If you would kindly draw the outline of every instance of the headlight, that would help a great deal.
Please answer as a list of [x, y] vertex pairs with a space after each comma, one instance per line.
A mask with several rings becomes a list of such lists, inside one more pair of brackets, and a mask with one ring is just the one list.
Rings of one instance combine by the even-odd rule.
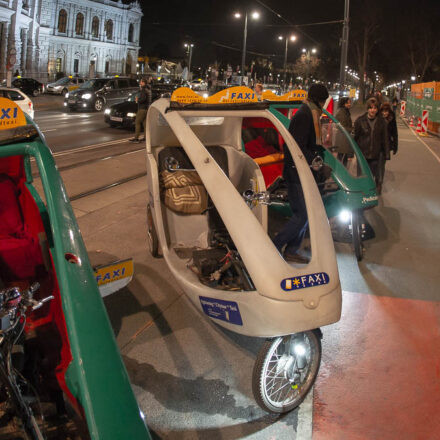
[[92, 95], [89, 93], [84, 94], [82, 95], [82, 99], [86, 99], [86, 100], [90, 99]]
[[106, 108], [104, 111], [104, 114], [110, 114], [111, 111], [110, 108]]
[[130, 113], [132, 112], [128, 113], [127, 112], [127, 117], [132, 117], [130, 118], [135, 117], [136, 117], [136, 113]]
[[57, 90], [58, 90], [63, 86], [54, 86], [53, 88]]
[[208, 98], [209, 95], [206, 93], [204, 93], [203, 96], [203, 98]]
[[342, 210], [339, 215], [339, 218], [341, 222], [345, 223], [349, 223], [351, 220], [351, 212], [347, 210]]
[[65, 96], [65, 98], [68, 98], [69, 97], [69, 93], [66, 93]]

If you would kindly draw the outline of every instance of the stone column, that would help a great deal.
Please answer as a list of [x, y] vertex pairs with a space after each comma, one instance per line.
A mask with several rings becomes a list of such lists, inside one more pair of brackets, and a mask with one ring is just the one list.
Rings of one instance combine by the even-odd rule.
[[5, 79], [6, 77], [6, 73], [7, 55], [8, 47], [9, 27], [9, 23], [7, 22], [1, 22], [1, 32], [0, 55], [0, 75], [1, 79]]
[[20, 35], [21, 41], [22, 50], [21, 51], [21, 61], [20, 65], [21, 71], [23, 76], [25, 76], [27, 68], [27, 40], [28, 30], [26, 29], [21, 29]]

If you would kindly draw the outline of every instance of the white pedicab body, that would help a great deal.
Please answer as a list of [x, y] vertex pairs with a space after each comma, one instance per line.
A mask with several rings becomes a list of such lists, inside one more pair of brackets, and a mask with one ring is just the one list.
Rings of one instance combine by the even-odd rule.
[[[284, 126], [261, 103], [239, 108], [231, 104], [220, 106], [199, 105], [171, 110], [169, 100], [160, 99], [150, 107], [147, 119], [146, 139], [149, 203], [148, 212], [150, 247], [154, 255], [158, 244], [167, 264], [176, 279], [197, 309], [218, 324], [232, 331], [249, 336], [275, 338], [263, 346], [254, 369], [253, 387], [256, 400], [264, 409], [274, 412], [285, 412], [299, 405], [313, 384], [319, 368], [321, 349], [318, 333], [311, 330], [339, 321], [341, 311], [341, 289], [332, 237], [322, 200], [308, 164], [294, 140]], [[267, 233], [267, 206], [260, 204], [250, 209], [241, 193], [251, 188], [255, 191], [265, 191], [264, 180], [258, 165], [242, 151], [241, 129], [243, 117], [268, 118], [283, 137], [297, 166], [305, 198], [309, 223], [312, 257], [309, 265], [297, 267], [287, 263], [277, 250]], [[242, 260], [256, 290], [222, 290], [202, 284], [197, 274], [188, 268], [188, 258], [182, 258], [179, 249], [208, 248], [209, 225], [206, 213], [191, 215], [180, 214], [168, 209], [161, 198], [159, 170], [164, 159], [162, 151], [171, 156], [174, 148], [183, 149], [204, 185]], [[227, 157], [227, 170], [222, 169], [207, 148], [214, 154], [214, 149], [223, 149]]]

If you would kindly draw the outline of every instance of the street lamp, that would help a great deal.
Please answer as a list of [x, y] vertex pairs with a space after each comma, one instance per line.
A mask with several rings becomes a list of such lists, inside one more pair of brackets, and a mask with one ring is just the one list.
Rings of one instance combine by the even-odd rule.
[[[244, 24], [243, 43], [242, 59], [241, 70], [241, 84], [243, 84], [244, 72], [246, 53], [247, 30], [248, 13], [246, 11], [245, 16]], [[255, 11], [251, 13], [251, 18], [255, 20], [257, 20], [260, 16], [261, 15], [257, 12]], [[241, 18], [241, 13], [237, 12], [233, 16], [237, 19]]]
[[184, 46], [187, 50], [188, 58], [188, 80], [190, 80], [191, 72], [191, 67], [192, 53], [194, 45], [195, 44], [189, 43], [185, 43]]
[[312, 48], [311, 50], [304, 48], [303, 47], [302, 52], [304, 55], [306, 62], [306, 79], [307, 83], [309, 79], [309, 74], [311, 59], [311, 54], [313, 54], [313, 55], [317, 53], [317, 49], [316, 48]]
[[287, 37], [279, 36], [278, 38], [279, 40], [283, 40], [284, 37], [285, 39], [285, 45], [284, 64], [284, 68], [283, 66], [284, 74], [284, 86], [287, 91], [286, 81], [287, 71], [287, 60], [288, 44], [289, 40], [293, 42], [296, 41], [296, 36], [294, 35], [289, 36], [291, 37]]

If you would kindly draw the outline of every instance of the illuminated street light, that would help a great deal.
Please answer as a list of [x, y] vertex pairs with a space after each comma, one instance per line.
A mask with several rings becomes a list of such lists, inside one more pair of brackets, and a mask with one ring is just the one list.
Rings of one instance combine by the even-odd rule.
[[[241, 84], [243, 84], [245, 62], [246, 56], [246, 48], [247, 34], [247, 30], [248, 14], [246, 11], [245, 16], [244, 24], [243, 43], [242, 59], [241, 72]], [[251, 19], [257, 20], [260, 16], [259, 12], [254, 11], [251, 15]], [[234, 15], [235, 18], [239, 19], [242, 15], [238, 12], [237, 11]]]
[[307, 68], [306, 73], [306, 80], [310, 79], [309, 78], [309, 74], [311, 59], [311, 54], [315, 54], [317, 53], [317, 49], [316, 48], [312, 48], [311, 50], [304, 48], [303, 47], [302, 52], [305, 56]]
[[194, 44], [190, 43], [185, 43], [184, 46], [187, 50], [188, 58], [188, 79], [192, 79], [190, 78], [191, 74], [191, 65], [192, 55]]
[[294, 35], [289, 36], [291, 37], [287, 37], [279, 36], [278, 39], [281, 40], [285, 39], [285, 45], [284, 64], [284, 68], [283, 66], [284, 74], [284, 86], [287, 91], [286, 81], [287, 71], [287, 60], [288, 44], [289, 40], [293, 42], [296, 41], [296, 36]]

